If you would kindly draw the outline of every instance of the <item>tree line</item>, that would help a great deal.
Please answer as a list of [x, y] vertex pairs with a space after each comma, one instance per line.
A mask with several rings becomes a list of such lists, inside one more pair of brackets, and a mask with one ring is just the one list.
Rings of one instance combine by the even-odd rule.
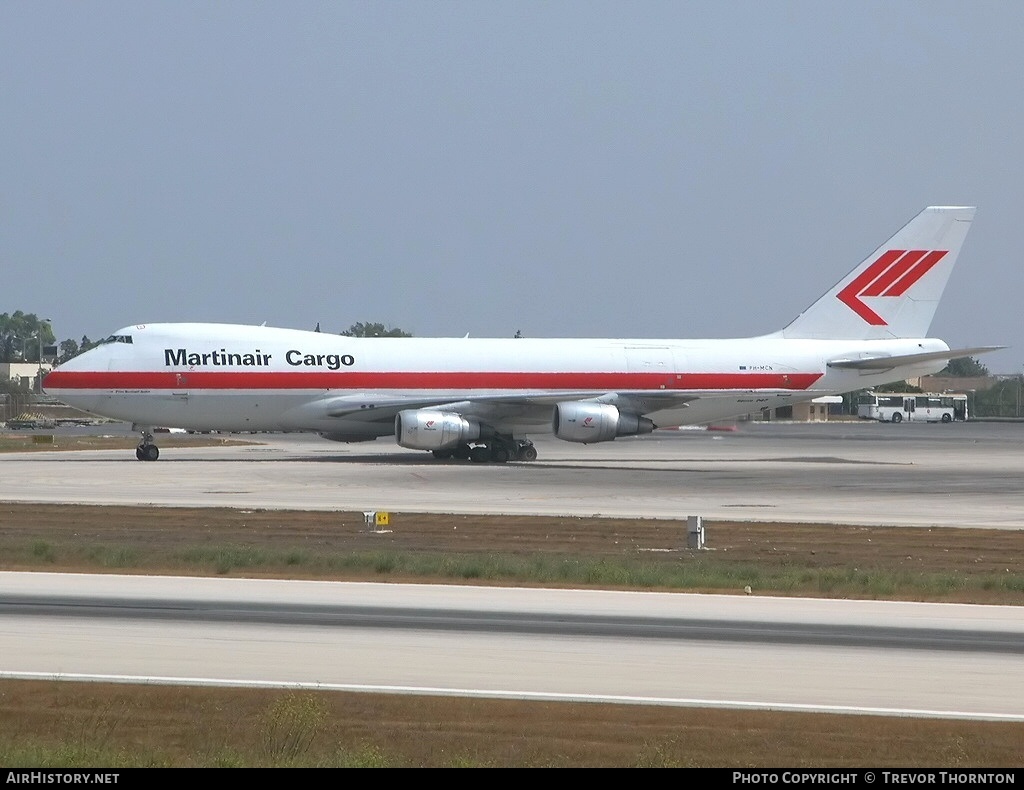
[[18, 310], [11, 314], [0, 314], [0, 362], [39, 362], [45, 355], [45, 349], [52, 346], [55, 341], [55, 336], [49, 321], [39, 318], [35, 313], [28, 313]]
[[61, 363], [97, 345], [99, 341], [92, 341], [86, 335], [79, 341], [72, 339], [66, 339], [57, 343], [50, 320], [41, 319], [35, 314], [17, 310], [10, 314], [4, 313], [0, 314], [0, 363], [35, 363], [46, 362]]

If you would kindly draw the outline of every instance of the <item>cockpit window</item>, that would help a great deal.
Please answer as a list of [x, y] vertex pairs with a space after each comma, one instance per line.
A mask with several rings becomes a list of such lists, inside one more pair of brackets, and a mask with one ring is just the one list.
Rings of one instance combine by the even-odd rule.
[[133, 340], [131, 335], [112, 335], [99, 342], [99, 345], [110, 343], [123, 343], [132, 344]]

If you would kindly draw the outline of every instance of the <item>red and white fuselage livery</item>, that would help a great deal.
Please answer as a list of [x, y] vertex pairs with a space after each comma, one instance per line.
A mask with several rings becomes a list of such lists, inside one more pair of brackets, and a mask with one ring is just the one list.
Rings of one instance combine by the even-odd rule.
[[101, 345], [61, 365], [45, 378], [45, 390], [65, 403], [101, 416], [133, 422], [143, 435], [136, 457], [154, 461], [158, 455], [151, 429], [155, 426], [227, 431], [311, 431], [333, 440], [353, 442], [393, 435], [402, 447], [431, 451], [437, 456], [499, 462], [536, 459], [536, 451], [525, 435], [545, 431], [570, 442], [591, 443], [651, 432], [655, 427], [705, 423], [939, 371], [953, 358], [991, 350], [995, 347], [954, 350], [926, 334], [975, 212], [971, 207], [928, 207], [784, 329], [755, 338], [686, 340], [632, 339], [578, 339], [360, 338], [289, 329], [209, 323], [138, 324], [117, 331]]

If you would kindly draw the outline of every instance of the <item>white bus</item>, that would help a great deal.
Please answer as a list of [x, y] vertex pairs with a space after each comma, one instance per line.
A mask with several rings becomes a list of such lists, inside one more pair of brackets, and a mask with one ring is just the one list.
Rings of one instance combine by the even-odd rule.
[[944, 422], [964, 421], [968, 419], [966, 394], [932, 393], [895, 393], [865, 392], [858, 398], [858, 418], [898, 423], [908, 421]]

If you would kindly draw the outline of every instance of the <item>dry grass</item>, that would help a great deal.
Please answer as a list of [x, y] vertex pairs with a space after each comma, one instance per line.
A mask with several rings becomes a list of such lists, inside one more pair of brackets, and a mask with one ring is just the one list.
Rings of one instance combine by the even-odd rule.
[[[260, 766], [267, 765], [437, 767], [909, 767], [1020, 767], [1024, 758], [1024, 728], [1017, 724], [634, 706], [322, 692], [318, 694], [263, 690], [139, 687], [80, 683], [0, 681], [0, 745], [0, 762], [8, 767], [43, 767], [36, 761], [27, 766], [10, 755], [30, 742], [37, 750], [85, 760], [77, 765], [132, 766]], [[308, 731], [294, 751], [274, 744], [267, 722], [284, 719], [284, 732]]]
[[[686, 550], [686, 520], [417, 514], [391, 513], [390, 532], [366, 532], [362, 513], [208, 508], [166, 508], [0, 503], [0, 568], [10, 570], [71, 570], [352, 580], [502, 583], [558, 585], [558, 580], [525, 578], [536, 565], [578, 565], [588, 562], [633, 570], [634, 576], [651, 580], [646, 589], [680, 589], [738, 593], [748, 584], [761, 593], [871, 597], [1022, 605], [1024, 601], [1024, 533], [1019, 531], [936, 528], [896, 528], [744, 522], [705, 521], [708, 551]], [[524, 577], [470, 575], [469, 567], [501, 566]], [[592, 586], [632, 586], [600, 580]], [[579, 578], [567, 578], [564, 584], [581, 585]]]

